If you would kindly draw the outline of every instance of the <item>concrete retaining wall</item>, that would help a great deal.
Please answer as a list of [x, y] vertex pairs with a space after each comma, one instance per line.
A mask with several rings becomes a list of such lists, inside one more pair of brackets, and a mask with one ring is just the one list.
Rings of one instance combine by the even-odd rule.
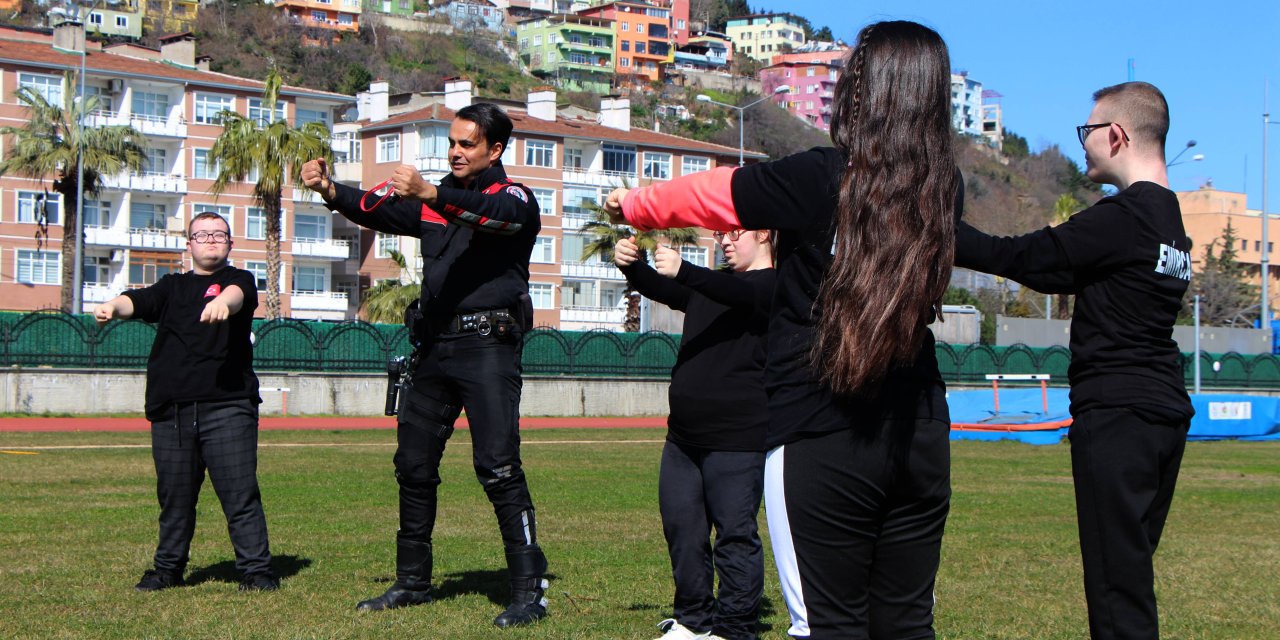
[[[142, 411], [145, 388], [145, 373], [141, 371], [100, 371], [42, 368], [13, 368], [0, 371], [0, 413], [125, 413]], [[521, 406], [522, 416], [642, 416], [667, 415], [667, 380], [538, 377], [525, 377]], [[382, 415], [385, 401], [386, 376], [377, 374], [287, 374], [259, 373], [263, 415], [278, 415], [286, 410], [289, 415], [325, 414], [332, 415]], [[287, 395], [274, 389], [289, 389]]]

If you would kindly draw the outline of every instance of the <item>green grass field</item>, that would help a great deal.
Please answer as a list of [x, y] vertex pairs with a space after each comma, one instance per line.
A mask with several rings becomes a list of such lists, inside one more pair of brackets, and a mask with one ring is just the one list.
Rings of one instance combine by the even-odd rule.
[[[534, 627], [500, 632], [489, 625], [506, 595], [504, 566], [493, 514], [471, 472], [468, 434], [459, 431], [446, 452], [436, 541], [438, 601], [430, 605], [374, 614], [355, 612], [355, 601], [382, 592], [392, 575], [397, 509], [391, 462], [394, 432], [264, 432], [260, 454], [260, 479], [282, 590], [274, 593], [240, 594], [223, 517], [207, 482], [188, 575], [194, 586], [150, 594], [135, 593], [131, 588], [150, 561], [156, 534], [154, 479], [147, 434], [0, 434], [0, 450], [24, 446], [60, 447], [28, 455], [0, 452], [0, 638], [464, 638], [645, 639], [658, 637], [654, 625], [670, 613], [670, 574], [656, 506], [657, 469], [663, 432], [656, 430], [546, 430], [526, 432], [523, 456], [538, 510], [540, 535], [553, 573], [550, 617]], [[967, 442], [953, 444], [953, 500], [938, 587], [937, 628], [942, 638], [1087, 638], [1067, 448]], [[1280, 638], [1280, 443], [1219, 443], [1189, 444], [1175, 503], [1156, 562], [1164, 638]], [[784, 639], [788, 618], [769, 557], [761, 637]]]

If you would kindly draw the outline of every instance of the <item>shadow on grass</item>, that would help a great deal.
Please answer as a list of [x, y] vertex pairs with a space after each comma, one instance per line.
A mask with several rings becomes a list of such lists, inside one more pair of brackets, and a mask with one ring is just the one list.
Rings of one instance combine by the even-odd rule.
[[[504, 606], [508, 604], [510, 590], [506, 569], [499, 570], [482, 570], [455, 572], [441, 576], [439, 584], [433, 588], [433, 599], [438, 601], [451, 599], [471, 594], [482, 595], [495, 604]], [[395, 580], [391, 576], [375, 579], [378, 583], [390, 583]], [[546, 578], [554, 582], [557, 577], [553, 574], [546, 574]]]
[[[204, 567], [197, 568], [191, 571], [186, 579], [186, 583], [193, 586], [205, 582], [214, 581], [239, 583], [242, 574], [235, 568], [235, 561], [227, 560]], [[283, 580], [293, 577], [311, 565], [313, 561], [308, 558], [302, 558], [290, 555], [275, 555], [272, 559], [271, 566], [274, 573]]]

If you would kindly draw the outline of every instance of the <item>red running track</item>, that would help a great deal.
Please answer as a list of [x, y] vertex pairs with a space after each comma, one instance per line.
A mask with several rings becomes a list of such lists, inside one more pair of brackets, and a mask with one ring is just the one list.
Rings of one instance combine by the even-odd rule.
[[[0, 418], [0, 433], [13, 432], [145, 432], [150, 430], [150, 423], [144, 418], [95, 418], [19, 417], [15, 418]], [[395, 429], [395, 419], [390, 417], [262, 417], [260, 421], [260, 430], [328, 430]], [[576, 428], [604, 429], [623, 428], [666, 428], [666, 417], [522, 417], [521, 429]], [[463, 416], [456, 423], [457, 428], [466, 429], [469, 425]]]

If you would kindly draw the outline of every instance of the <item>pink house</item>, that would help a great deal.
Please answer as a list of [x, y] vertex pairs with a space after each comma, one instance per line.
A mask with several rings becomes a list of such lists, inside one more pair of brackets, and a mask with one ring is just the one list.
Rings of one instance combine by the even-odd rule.
[[780, 85], [790, 86], [790, 92], [774, 95], [773, 100], [797, 117], [824, 131], [829, 129], [834, 88], [842, 66], [838, 59], [831, 61], [807, 62], [780, 62], [765, 68], [760, 72], [763, 93], [770, 96]]

